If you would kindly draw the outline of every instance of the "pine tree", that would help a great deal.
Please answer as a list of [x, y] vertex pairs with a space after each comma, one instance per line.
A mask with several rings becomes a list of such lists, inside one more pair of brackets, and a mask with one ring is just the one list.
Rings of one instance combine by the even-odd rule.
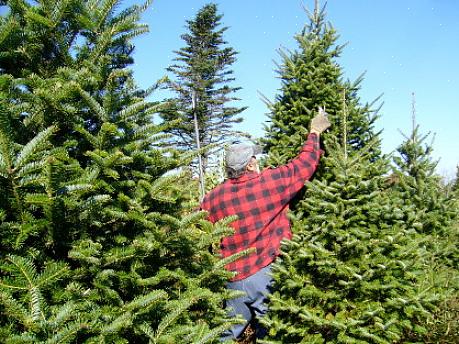
[[378, 144], [377, 140], [368, 143], [365, 149], [354, 151], [348, 149], [344, 136], [340, 145], [335, 137], [329, 137], [326, 147], [328, 156], [324, 158], [332, 181], [316, 179], [307, 185], [306, 197], [300, 201], [292, 218], [294, 235], [292, 240], [284, 243], [281, 259], [276, 261], [273, 271], [274, 283], [268, 315], [262, 322], [269, 328], [269, 337], [262, 343], [380, 343], [409, 342], [413, 333], [426, 334], [425, 324], [436, 301], [435, 295], [427, 290], [419, 290], [418, 285], [423, 267], [424, 251], [420, 245], [416, 230], [415, 213], [411, 212], [411, 223], [405, 221], [404, 215], [408, 212], [392, 201], [384, 186], [385, 181], [384, 172], [388, 170], [388, 163], [384, 158], [373, 161], [371, 145]]
[[457, 250], [454, 243], [444, 239], [448, 238], [453, 225], [458, 219], [458, 212], [457, 203], [453, 193], [449, 195], [445, 192], [440, 176], [435, 171], [437, 163], [432, 157], [432, 143], [425, 143], [431, 133], [421, 136], [419, 126], [416, 122], [416, 108], [413, 94], [412, 119], [412, 129], [410, 135], [404, 135], [405, 140], [397, 149], [397, 154], [394, 158], [394, 168], [395, 182], [392, 186], [393, 198], [406, 205], [412, 206], [418, 212], [418, 222], [423, 225], [417, 231], [427, 237], [427, 247], [432, 254], [450, 266], [457, 267]]
[[[343, 136], [343, 124], [340, 115], [345, 99], [348, 116], [346, 141], [351, 152], [364, 148], [366, 143], [379, 137], [374, 128], [374, 124], [377, 118], [378, 109], [371, 109], [374, 103], [361, 105], [358, 93], [363, 76], [352, 82], [343, 80], [343, 70], [337, 62], [345, 46], [337, 45], [338, 34], [326, 20], [325, 6], [320, 8], [317, 0], [313, 13], [308, 12], [309, 21], [301, 32], [295, 36], [298, 45], [297, 49], [291, 52], [280, 51], [282, 59], [278, 72], [282, 83], [280, 91], [273, 103], [266, 99], [271, 112], [270, 117], [271, 124], [266, 129], [266, 134], [263, 140], [266, 149], [269, 153], [269, 164], [276, 165], [285, 163], [296, 155], [303, 143], [307, 129], [319, 106], [324, 108], [334, 124], [329, 133], [336, 136], [341, 140]], [[373, 159], [377, 159], [381, 154], [379, 145], [374, 145], [372, 149]], [[324, 173], [322, 164], [316, 174], [316, 178]], [[326, 141], [328, 133], [324, 133], [324, 137]]]
[[238, 100], [233, 94], [241, 88], [231, 86], [231, 82], [235, 80], [231, 66], [236, 60], [237, 51], [227, 45], [223, 35], [228, 27], [221, 27], [222, 14], [218, 14], [217, 5], [212, 3], [206, 5], [199, 10], [194, 19], [186, 21], [188, 32], [181, 36], [186, 45], [174, 53], [178, 56], [175, 58], [176, 64], [171, 65], [167, 70], [174, 75], [174, 80], [169, 82], [169, 88], [177, 95], [175, 99], [170, 99], [171, 105], [162, 114], [164, 121], [181, 119], [181, 123], [168, 131], [174, 135], [177, 147], [187, 150], [196, 150], [196, 137], [194, 123], [194, 119], [196, 115], [199, 131], [199, 141], [202, 147], [206, 149], [203, 154], [204, 172], [211, 163], [211, 156], [218, 150], [222, 148], [224, 143], [241, 134], [233, 126], [243, 120], [239, 115], [247, 107], [235, 107], [234, 102]]
[[444, 237], [451, 227], [452, 223], [457, 220], [457, 211], [454, 198], [448, 196], [444, 191], [440, 177], [435, 170], [437, 163], [432, 157], [432, 143], [429, 144], [425, 142], [431, 134], [421, 135], [419, 126], [416, 122], [416, 113], [414, 96], [413, 94], [412, 117], [412, 132], [408, 135], [404, 135], [405, 140], [397, 149], [397, 154], [394, 158], [394, 172], [397, 177], [392, 189], [395, 192], [394, 197], [400, 197], [405, 204], [410, 204], [416, 208], [420, 215], [419, 221], [423, 226], [417, 230], [424, 234], [433, 236], [433, 243], [440, 241]]
[[427, 254], [425, 258], [424, 279], [421, 284], [423, 288], [429, 288], [435, 290], [441, 299], [440, 307], [436, 312], [434, 321], [430, 324], [428, 340], [433, 341], [455, 341], [457, 336], [450, 337], [448, 328], [457, 321], [457, 298], [459, 287], [459, 272], [457, 268], [459, 261], [459, 251], [457, 247], [458, 233], [457, 225], [459, 209], [454, 193], [446, 193], [440, 179], [435, 170], [437, 163], [432, 157], [432, 143], [426, 143], [430, 133], [424, 135], [420, 134], [420, 128], [416, 121], [416, 112], [414, 95], [413, 93], [412, 112], [412, 129], [410, 135], [404, 135], [405, 140], [397, 149], [397, 154], [394, 158], [394, 172], [392, 176], [396, 176], [390, 190], [392, 199], [397, 201], [405, 207], [410, 207], [417, 215], [418, 225], [417, 230], [423, 239], [423, 245]]
[[422, 225], [417, 220], [419, 216], [413, 207], [406, 207], [391, 199], [391, 194], [386, 190], [385, 175], [389, 169], [388, 160], [381, 154], [379, 133], [373, 130], [378, 110], [371, 109], [374, 103], [361, 105], [358, 94], [362, 77], [353, 82], [344, 81], [342, 71], [337, 61], [344, 46], [336, 46], [337, 35], [335, 30], [325, 22], [325, 8], [320, 9], [316, 0], [314, 12], [309, 14], [309, 23], [296, 38], [300, 47], [296, 52], [282, 53], [283, 61], [280, 70], [282, 85], [280, 94], [270, 106], [272, 124], [267, 129], [266, 147], [270, 155], [270, 164], [276, 165], [294, 157], [302, 144], [311, 120], [320, 105], [326, 109], [333, 124], [330, 132], [322, 135], [326, 152], [312, 182], [307, 184], [305, 192], [298, 196], [291, 213], [293, 240], [284, 243], [281, 259], [276, 261], [274, 269], [274, 292], [270, 298], [270, 309], [263, 321], [270, 331], [266, 343], [372, 343], [411, 342], [414, 333], [422, 335], [427, 331], [425, 325], [436, 303], [435, 295], [427, 290], [421, 292], [417, 284], [424, 267], [425, 252], [416, 229]]
[[[116, 11], [119, 1], [63, 1], [22, 2], [11, 1], [0, 26], [2, 69], [0, 80], [0, 230], [2, 248], [0, 256], [0, 340], [6, 343], [44, 342], [49, 343], [129, 343], [206, 343], [216, 341], [220, 333], [235, 321], [226, 319], [222, 305], [225, 299], [233, 296], [223, 286], [229, 275], [223, 267], [228, 261], [222, 261], [208, 249], [229, 233], [228, 219], [214, 226], [205, 220], [203, 213], [191, 212], [183, 203], [184, 180], [182, 174], [170, 172], [190, 163], [194, 156], [163, 147], [168, 138], [164, 132], [176, 123], [154, 125], [152, 119], [159, 105], [146, 100], [150, 90], [138, 90], [128, 66], [131, 61], [132, 39], [147, 29], [137, 22], [146, 5]], [[46, 59], [48, 48], [60, 57]], [[11, 61], [14, 57], [21, 61], [16, 67]]]

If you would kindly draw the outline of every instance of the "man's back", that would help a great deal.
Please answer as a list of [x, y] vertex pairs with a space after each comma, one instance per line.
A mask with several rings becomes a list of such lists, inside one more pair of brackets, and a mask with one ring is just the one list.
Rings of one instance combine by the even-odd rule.
[[310, 135], [299, 156], [287, 164], [274, 169], [268, 169], [260, 173], [253, 172], [247, 173], [236, 179], [228, 179], [205, 196], [201, 208], [209, 212], [209, 221], [214, 222], [232, 215], [237, 215], [238, 219], [231, 224], [236, 233], [223, 239], [221, 245], [221, 253], [224, 258], [248, 248], [255, 248], [256, 251], [227, 265], [227, 269], [239, 273], [233, 280], [239, 280], [251, 275], [272, 262], [279, 253], [280, 241], [284, 238], [291, 238], [290, 226], [286, 214], [289, 202], [314, 172], [319, 161], [320, 153], [318, 137], [314, 135]]

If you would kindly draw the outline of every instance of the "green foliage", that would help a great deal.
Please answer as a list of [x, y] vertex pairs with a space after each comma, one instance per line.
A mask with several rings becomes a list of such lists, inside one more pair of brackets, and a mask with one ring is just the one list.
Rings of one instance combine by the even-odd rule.
[[78, 318], [78, 313], [86, 311], [88, 307], [83, 307], [83, 303], [68, 302], [63, 305], [48, 305], [45, 299], [59, 283], [59, 280], [69, 277], [70, 269], [65, 263], [53, 262], [45, 264], [42, 272], [38, 273], [31, 259], [10, 255], [4, 259], [1, 269], [5, 276], [0, 282], [0, 304], [4, 315], [10, 319], [9, 326], [0, 328], [0, 335], [6, 343], [69, 343], [74, 341], [80, 331], [89, 325]]
[[[271, 124], [266, 127], [266, 136], [262, 140], [269, 155], [269, 164], [276, 166], [287, 162], [295, 156], [304, 142], [305, 135], [308, 131], [311, 119], [315, 116], [320, 105], [327, 111], [333, 124], [328, 134], [323, 135], [325, 140], [331, 135], [335, 135], [341, 143], [344, 138], [347, 143], [347, 149], [354, 151], [361, 149], [370, 141], [377, 139], [378, 135], [374, 129], [374, 123], [377, 118], [378, 109], [371, 109], [374, 103], [361, 105], [358, 93], [363, 76], [352, 82], [343, 80], [343, 71], [337, 61], [344, 47], [336, 44], [338, 36], [334, 28], [326, 22], [325, 7], [321, 9], [315, 8], [314, 13], [309, 13], [309, 21], [302, 31], [295, 36], [298, 46], [297, 50], [285, 52], [280, 50], [282, 61], [278, 71], [282, 84], [280, 91], [273, 103], [265, 100], [271, 111], [270, 120]], [[380, 156], [380, 144], [372, 145], [373, 160]], [[346, 109], [347, 121], [342, 122], [342, 112]], [[315, 176], [322, 176], [324, 172], [322, 165]]]
[[413, 99], [413, 126], [410, 135], [404, 135], [405, 140], [397, 149], [397, 154], [394, 158], [395, 165], [391, 180], [390, 191], [392, 199], [412, 209], [417, 215], [417, 220], [420, 225], [416, 228], [418, 233], [423, 237], [423, 246], [426, 251], [424, 278], [420, 283], [426, 288], [432, 289], [439, 295], [441, 302], [432, 319], [428, 324], [428, 335], [422, 337], [424, 341], [435, 342], [447, 342], [453, 339], [455, 335], [451, 333], [451, 327], [457, 320], [457, 301], [459, 290], [459, 276], [458, 263], [459, 251], [457, 247], [458, 232], [457, 223], [459, 211], [456, 195], [452, 192], [446, 192], [440, 178], [435, 171], [436, 163], [432, 157], [432, 144], [425, 143], [430, 134], [421, 135], [419, 129], [415, 122], [415, 105]]
[[163, 133], [178, 124], [173, 121], [159, 125], [153, 124], [153, 117], [162, 105], [146, 100], [151, 90], [138, 90], [128, 67], [132, 60], [132, 38], [148, 30], [138, 20], [148, 4], [121, 9], [117, 0], [84, 1], [80, 0], [59, 0], [34, 3], [15, 1], [8, 2], [8, 10], [0, 23], [0, 188], [0, 234], [1, 242], [0, 269], [0, 341], [11, 343], [204, 343], [215, 342], [222, 331], [236, 320], [228, 320], [222, 307], [224, 300], [234, 295], [223, 287], [229, 276], [218, 257], [208, 249], [229, 233], [229, 220], [213, 225], [205, 220], [205, 214], [186, 209], [184, 191], [192, 187], [179, 169], [194, 158], [164, 145], [170, 137]]
[[[455, 195], [459, 195], [459, 165], [457, 166], [456, 167], [456, 174], [452, 188], [452, 190], [457, 194]], [[459, 196], [458, 197], [459, 199]]]
[[[196, 150], [196, 139], [194, 123], [194, 118], [196, 114], [199, 130], [199, 139], [202, 147], [216, 145], [203, 153], [204, 169], [212, 165], [211, 158], [215, 151], [221, 149], [224, 143], [242, 134], [232, 127], [243, 120], [239, 115], [247, 107], [234, 107], [234, 102], [238, 100], [233, 94], [241, 88], [231, 87], [230, 83], [235, 80], [230, 69], [231, 65], [236, 61], [236, 53], [233, 48], [227, 46], [223, 36], [227, 28], [221, 26], [222, 15], [218, 14], [216, 4], [207, 4], [200, 9], [194, 19], [187, 21], [187, 32], [181, 36], [186, 45], [175, 53], [177, 57], [173, 60], [177, 61], [167, 69], [173, 74], [175, 79], [167, 82], [168, 86], [177, 96], [169, 101], [169, 105], [162, 110], [162, 118], [166, 121], [179, 119], [181, 123], [168, 131], [174, 135], [173, 143], [179, 148], [186, 150]], [[195, 100], [195, 107], [193, 108], [193, 96]]]
[[[426, 268], [423, 284], [423, 288], [434, 288], [441, 300], [437, 308], [433, 313], [433, 317], [427, 322], [428, 332], [426, 335], [418, 339], [425, 343], [456, 343], [459, 339], [459, 297], [459, 272], [457, 267], [451, 267], [444, 264], [442, 260], [434, 256], [430, 260], [429, 264]], [[456, 247], [459, 237], [459, 228], [456, 223], [448, 233], [446, 238], [442, 240], [450, 250]]]
[[430, 257], [424, 236], [419, 234], [419, 229], [423, 227], [422, 212], [408, 204], [400, 203], [387, 188], [386, 174], [389, 170], [389, 160], [381, 155], [379, 134], [373, 128], [377, 112], [371, 109], [373, 104], [361, 105], [357, 94], [362, 77], [354, 83], [343, 81], [341, 68], [336, 61], [344, 47], [335, 45], [337, 34], [331, 26], [325, 23], [325, 10], [317, 8], [309, 16], [311, 21], [296, 38], [300, 49], [291, 53], [282, 53], [283, 61], [280, 70], [282, 81], [281, 93], [272, 105], [272, 124], [267, 130], [266, 146], [270, 154], [269, 161], [272, 165], [283, 163], [295, 156], [304, 139], [310, 121], [320, 105], [329, 113], [332, 124], [330, 132], [322, 135], [326, 154], [322, 159], [313, 181], [307, 184], [305, 192], [298, 195], [291, 213], [293, 240], [284, 243], [281, 258], [274, 264], [274, 292], [270, 298], [270, 308], [267, 317], [261, 320], [270, 331], [265, 343], [376, 343], [417, 342], [427, 334], [428, 324], [441, 298], [425, 281], [423, 276]]
[[442, 189], [441, 178], [436, 174], [435, 169], [437, 164], [432, 158], [432, 144], [424, 143], [430, 134], [422, 135], [419, 132], [419, 126], [413, 123], [413, 129], [409, 136], [404, 135], [405, 140], [397, 149], [397, 154], [394, 158], [395, 165], [394, 172], [396, 177], [393, 187], [394, 190], [399, 192], [401, 197], [415, 206], [423, 215], [421, 221], [423, 225], [422, 232], [428, 234], [444, 235], [450, 225], [456, 214], [452, 200], [447, 197]]
[[427, 289], [419, 291], [418, 284], [422, 276], [424, 253], [413, 225], [403, 221], [404, 213], [384, 190], [384, 178], [367, 172], [371, 170], [387, 171], [387, 162], [383, 160], [371, 162], [371, 148], [351, 154], [333, 139], [327, 145], [327, 161], [328, 171], [335, 179], [331, 182], [317, 179], [307, 185], [306, 197], [298, 205], [298, 211], [292, 216], [294, 236], [292, 241], [284, 243], [282, 259], [274, 267], [275, 291], [271, 299], [269, 315], [263, 322], [269, 327], [269, 338], [266, 343], [334, 342], [339, 343], [378, 343], [409, 342], [410, 333], [426, 334], [425, 322], [436, 302], [436, 295]]

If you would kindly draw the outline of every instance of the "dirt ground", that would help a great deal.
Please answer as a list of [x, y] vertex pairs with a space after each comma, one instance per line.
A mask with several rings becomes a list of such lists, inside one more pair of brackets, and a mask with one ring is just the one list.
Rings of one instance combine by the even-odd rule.
[[242, 338], [237, 342], [240, 344], [255, 344], [256, 342], [255, 333], [251, 326], [249, 326], [244, 333]]

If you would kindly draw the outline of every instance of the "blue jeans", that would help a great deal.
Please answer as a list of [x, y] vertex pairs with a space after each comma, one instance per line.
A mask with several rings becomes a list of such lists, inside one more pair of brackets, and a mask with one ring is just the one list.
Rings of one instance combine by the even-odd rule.
[[[242, 280], [230, 282], [227, 283], [226, 288], [245, 292], [246, 295], [234, 299], [228, 300], [226, 306], [230, 317], [241, 315], [245, 322], [242, 324], [237, 324], [222, 334], [221, 341], [224, 341], [232, 339], [236, 340], [240, 337], [250, 322], [255, 319], [263, 316], [267, 311], [267, 296], [272, 280], [270, 273], [272, 265], [268, 265], [252, 275]], [[255, 330], [258, 338], [263, 338], [267, 331], [255, 321]]]

